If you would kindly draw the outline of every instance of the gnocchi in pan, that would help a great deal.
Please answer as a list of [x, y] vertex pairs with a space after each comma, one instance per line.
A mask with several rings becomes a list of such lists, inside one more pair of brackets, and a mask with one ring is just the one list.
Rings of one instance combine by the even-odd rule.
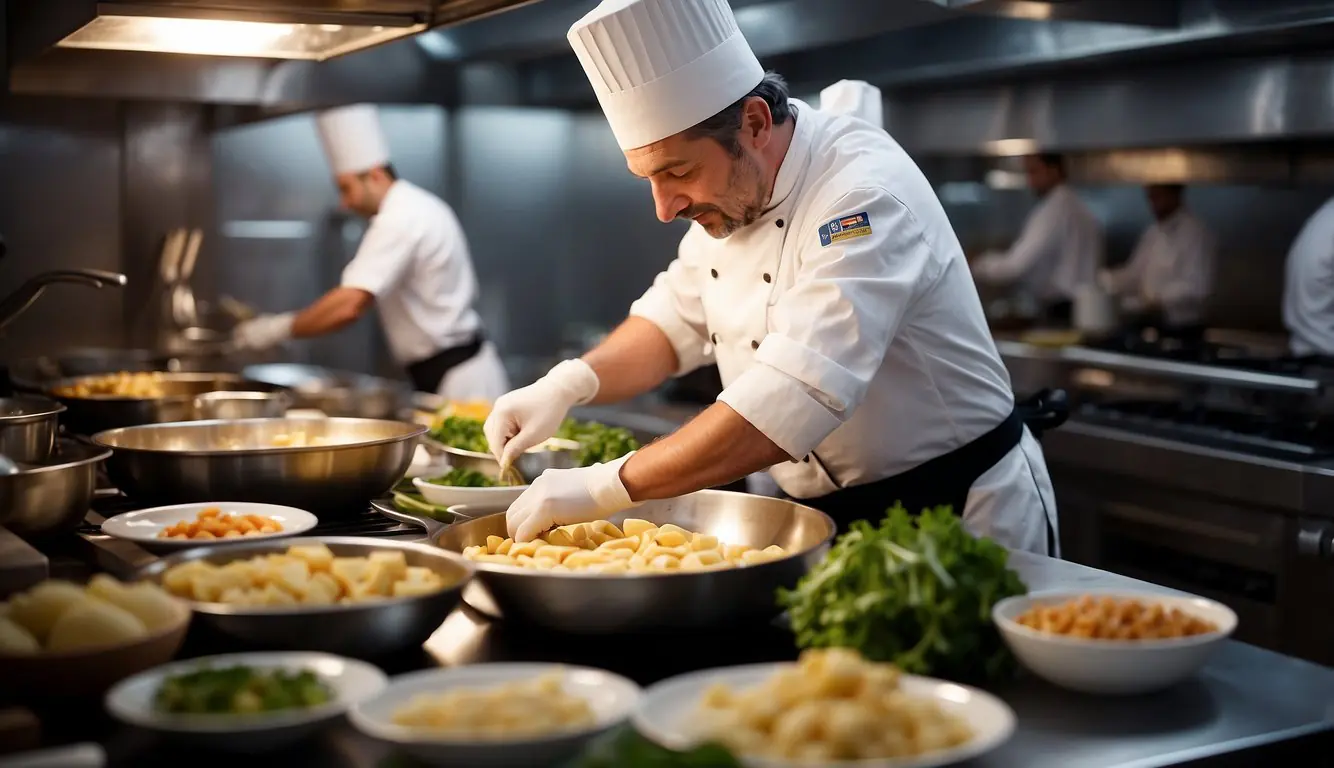
[[836, 760], [903, 758], [959, 746], [974, 738], [968, 725], [932, 700], [909, 696], [900, 686], [900, 671], [893, 665], [866, 661], [856, 651], [840, 648], [804, 650], [797, 664], [776, 674], [758, 686], [738, 690], [718, 684], [706, 691], [697, 714], [697, 727], [702, 737], [722, 744], [737, 754], [808, 761], [814, 766]]
[[761, 549], [721, 542], [716, 536], [693, 532], [672, 524], [657, 525], [646, 520], [626, 519], [622, 529], [605, 520], [559, 527], [530, 542], [516, 543], [510, 538], [489, 535], [485, 544], [465, 548], [462, 555], [477, 562], [521, 567], [526, 569], [607, 574], [639, 574], [681, 571], [703, 571], [755, 565], [786, 557], [789, 553], [777, 544]]
[[322, 543], [290, 546], [285, 553], [262, 555], [218, 565], [200, 560], [192, 560], [169, 568], [163, 575], [162, 584], [171, 594], [201, 602], [217, 602], [234, 605], [268, 607], [361, 603], [381, 599], [421, 596], [442, 590], [448, 585], [441, 576], [428, 568], [408, 565], [401, 551], [376, 552], [366, 557], [338, 557]]
[[439, 693], [418, 695], [393, 714], [393, 722], [401, 726], [438, 735], [476, 739], [503, 739], [530, 738], [593, 726], [595, 720], [592, 708], [585, 699], [567, 693], [563, 688], [561, 674], [553, 673], [531, 680], [507, 683], [487, 688], [459, 688]]

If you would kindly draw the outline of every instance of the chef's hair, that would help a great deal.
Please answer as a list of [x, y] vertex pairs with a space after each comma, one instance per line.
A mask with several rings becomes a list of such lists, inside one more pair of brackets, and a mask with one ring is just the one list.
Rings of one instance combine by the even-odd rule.
[[790, 104], [788, 85], [782, 76], [773, 72], [767, 72], [760, 83], [746, 95], [718, 113], [683, 132], [689, 139], [711, 138], [717, 142], [734, 157], [739, 156], [742, 150], [736, 135], [741, 128], [745, 102], [751, 98], [762, 98], [768, 106], [775, 125], [784, 125], [794, 114]]
[[1065, 161], [1063, 155], [1056, 153], [1037, 153], [1035, 158], [1048, 167], [1056, 170], [1064, 176], [1066, 172]]
[[[386, 163], [377, 167], [383, 171], [391, 181], [396, 181], [399, 177], [392, 163]], [[364, 178], [370, 171], [366, 171], [358, 175]]]

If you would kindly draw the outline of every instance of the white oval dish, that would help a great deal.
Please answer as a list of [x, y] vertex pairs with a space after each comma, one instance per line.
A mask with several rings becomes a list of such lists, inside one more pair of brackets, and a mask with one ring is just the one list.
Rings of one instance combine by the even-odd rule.
[[[1184, 680], [1202, 667], [1219, 644], [1236, 629], [1236, 613], [1222, 603], [1195, 596], [1131, 590], [1056, 590], [1006, 598], [993, 606], [993, 619], [1006, 643], [1021, 663], [1034, 674], [1058, 686], [1085, 693], [1116, 695], [1138, 694], [1163, 689]], [[1034, 606], [1059, 604], [1086, 595], [1098, 598], [1134, 599], [1147, 604], [1156, 603], [1168, 608], [1174, 607], [1218, 626], [1218, 631], [1184, 638], [1157, 640], [1114, 640], [1074, 638], [1039, 631], [1019, 624], [1015, 619]]]
[[[577, 754], [589, 741], [626, 720], [639, 700], [641, 689], [632, 681], [601, 669], [545, 663], [485, 663], [457, 667], [428, 670], [395, 677], [379, 696], [356, 705], [348, 713], [349, 720], [358, 730], [369, 736], [392, 744], [404, 752], [428, 763], [487, 768], [557, 764]], [[521, 740], [462, 740], [407, 728], [393, 723], [393, 714], [417, 695], [443, 692], [457, 688], [485, 688], [523, 680], [531, 680], [555, 672], [564, 674], [564, 691], [587, 700], [594, 713], [595, 723], [592, 728]]]
[[447, 507], [459, 505], [509, 506], [530, 486], [463, 487], [432, 484], [425, 479], [419, 477], [413, 479], [413, 484], [427, 501], [438, 506]]
[[[318, 523], [318, 518], [310, 512], [291, 507], [247, 502], [207, 502], [159, 507], [124, 513], [102, 522], [101, 529], [104, 534], [134, 542], [147, 548], [162, 551], [219, 545], [300, 535], [313, 529]], [[279, 532], [223, 539], [158, 538], [158, 534], [167, 527], [183, 521], [195, 521], [201, 511], [216, 507], [226, 514], [252, 514], [272, 518], [283, 527]]]
[[[948, 712], [963, 719], [974, 733], [974, 739], [959, 747], [911, 757], [836, 761], [820, 764], [826, 768], [929, 768], [957, 763], [989, 752], [1004, 743], [1014, 731], [1016, 720], [1013, 710], [997, 697], [978, 689], [937, 679], [904, 674], [899, 680], [903, 690], [911, 697], [933, 699]], [[647, 688], [632, 718], [633, 725], [644, 737], [669, 749], [686, 750], [699, 745], [700, 738], [691, 725], [705, 692], [718, 683], [733, 689], [753, 688], [762, 684], [778, 672], [795, 666], [794, 662], [777, 662], [720, 668], [688, 673], [662, 681]], [[813, 763], [754, 756], [739, 755], [738, 759], [748, 768], [809, 768]]]
[[[376, 667], [364, 662], [323, 653], [305, 652], [256, 652], [203, 657], [159, 666], [122, 681], [107, 693], [104, 704], [109, 713], [125, 723], [164, 734], [174, 739], [201, 747], [239, 752], [260, 752], [286, 745], [302, 739], [343, 714], [352, 706], [382, 692], [387, 684], [387, 676]], [[153, 707], [154, 696], [165, 678], [206, 667], [224, 667], [237, 665], [266, 669], [312, 670], [333, 690], [334, 700], [314, 708], [245, 715], [176, 715], [157, 712]]]

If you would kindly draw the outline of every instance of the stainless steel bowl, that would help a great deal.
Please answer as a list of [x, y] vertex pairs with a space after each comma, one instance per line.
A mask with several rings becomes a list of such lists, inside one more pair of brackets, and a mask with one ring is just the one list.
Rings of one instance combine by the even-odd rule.
[[285, 392], [235, 392], [220, 391], [206, 393], [198, 396], [193, 400], [194, 417], [201, 420], [230, 419], [278, 418], [284, 416], [291, 403], [290, 397]]
[[183, 421], [196, 418], [193, 402], [198, 395], [218, 391], [248, 391], [271, 392], [280, 391], [282, 387], [246, 379], [239, 375], [226, 373], [163, 373], [159, 374], [164, 395], [160, 397], [146, 398], [107, 396], [75, 396], [61, 393], [94, 377], [80, 377], [56, 381], [48, 387], [47, 394], [68, 407], [63, 419], [70, 430], [80, 434], [89, 434], [129, 426]]
[[[520, 456], [515, 463], [515, 468], [526, 482], [532, 483], [545, 469], [565, 469], [577, 466], [577, 452], [580, 447], [577, 442], [552, 438], [542, 446], [532, 448]], [[422, 443], [430, 453], [445, 456], [451, 466], [475, 471], [497, 480], [501, 479], [500, 464], [493, 454], [465, 450], [446, 445], [428, 436], [423, 436]]]
[[[93, 442], [115, 450], [107, 465], [112, 482], [132, 498], [156, 504], [169, 504], [221, 500], [272, 503], [304, 508], [322, 517], [364, 513], [368, 500], [382, 496], [405, 475], [424, 427], [407, 423], [369, 419], [335, 418], [331, 419], [264, 419], [221, 421], [216, 420], [147, 425], [112, 430], [94, 435]], [[282, 442], [303, 433], [307, 444], [282, 447]]]
[[20, 473], [0, 476], [0, 525], [21, 536], [30, 538], [63, 533], [76, 528], [85, 518], [96, 490], [97, 464], [112, 454], [110, 450], [67, 438], [58, 440], [55, 450], [45, 462], [22, 466]]
[[197, 602], [191, 603], [197, 621], [235, 639], [261, 648], [318, 651], [370, 659], [420, 646], [440, 626], [459, 601], [461, 592], [472, 574], [472, 565], [459, 555], [419, 544], [353, 537], [304, 537], [268, 541], [240, 543], [223, 547], [203, 547], [186, 550], [157, 561], [140, 571], [138, 577], [160, 584], [167, 569], [184, 562], [202, 560], [219, 565], [256, 556], [283, 552], [292, 545], [323, 543], [338, 556], [362, 557], [381, 551], [402, 551], [409, 565], [426, 567], [441, 575], [449, 586], [429, 595], [384, 600], [361, 604], [268, 608]]
[[59, 426], [59, 415], [66, 410], [64, 406], [47, 398], [21, 395], [16, 397], [0, 398], [0, 455], [5, 455], [14, 461], [34, 464], [45, 462], [51, 456]]
[[[464, 593], [464, 601], [485, 614], [569, 633], [594, 634], [673, 629], [694, 629], [769, 619], [779, 613], [775, 595], [777, 587], [790, 587], [825, 554], [836, 529], [832, 520], [821, 511], [785, 500], [709, 489], [670, 500], [655, 501], [609, 518], [618, 524], [627, 518], [641, 518], [659, 524], [672, 523], [692, 531], [714, 535], [724, 542], [761, 548], [775, 543], [793, 553], [784, 559], [747, 567], [712, 571], [623, 576], [544, 572], [475, 562], [476, 577]], [[455, 524], [431, 534], [428, 539], [448, 551], [461, 552], [465, 547], [485, 544], [488, 535], [507, 536], [504, 514], [495, 514]]]

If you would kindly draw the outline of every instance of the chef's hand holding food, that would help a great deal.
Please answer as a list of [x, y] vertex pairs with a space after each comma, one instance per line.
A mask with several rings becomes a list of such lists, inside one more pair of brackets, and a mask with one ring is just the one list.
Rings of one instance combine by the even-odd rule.
[[636, 505], [629, 495], [620, 475], [621, 468], [633, 453], [611, 462], [573, 469], [544, 471], [509, 508], [506, 514], [507, 532], [517, 543], [531, 541], [554, 526], [568, 525], [602, 519]]
[[555, 435], [570, 408], [589, 402], [598, 394], [600, 380], [591, 367], [581, 359], [563, 361], [533, 384], [508, 393], [497, 399], [485, 423], [484, 432], [492, 451], [504, 467], [510, 467], [522, 453]]
[[233, 329], [232, 338], [235, 345], [242, 350], [266, 350], [292, 339], [292, 328], [295, 316], [293, 313], [263, 315], [240, 323]]

